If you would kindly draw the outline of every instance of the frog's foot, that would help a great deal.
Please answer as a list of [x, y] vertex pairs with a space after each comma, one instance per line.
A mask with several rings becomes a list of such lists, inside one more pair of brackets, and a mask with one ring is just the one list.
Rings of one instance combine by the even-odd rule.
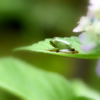
[[57, 49], [51, 49], [46, 51], [55, 52], [59, 52], [59, 50]]
[[58, 51], [60, 52], [58, 53], [62, 53], [71, 54], [77, 54], [79, 52], [76, 50], [66, 49], [62, 49]]

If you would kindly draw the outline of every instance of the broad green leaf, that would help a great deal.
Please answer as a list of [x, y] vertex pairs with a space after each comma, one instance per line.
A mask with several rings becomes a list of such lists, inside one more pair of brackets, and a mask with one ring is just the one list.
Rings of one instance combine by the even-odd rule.
[[46, 39], [43, 41], [41, 41], [32, 45], [24, 47], [22, 47], [15, 49], [15, 51], [24, 50], [30, 51], [33, 52], [38, 52], [43, 53], [56, 55], [63, 56], [73, 57], [80, 58], [84, 58], [88, 59], [86, 58], [91, 59], [100, 57], [100, 49], [98, 45], [96, 48], [95, 48], [87, 52], [83, 52], [80, 47], [81, 45], [81, 44], [78, 39], [77, 37], [73, 37], [67, 38], [68, 37], [60, 38], [60, 37], [58, 38], [69, 42], [70, 44], [71, 42], [71, 45], [80, 53], [76, 54], [71, 54], [54, 52], [50, 51], [50, 50], [54, 48], [54, 46], [53, 48], [50, 44], [50, 40], [53, 38]]
[[22, 100], [72, 100], [74, 93], [73, 94], [71, 86], [70, 82], [69, 82], [61, 76], [60, 75], [49, 72], [44, 71], [37, 68], [21, 61], [13, 58], [3, 58], [1, 59], [0, 60], [0, 87], [9, 93], [13, 94]]
[[[15, 95], [11, 97], [13, 98], [16, 97], [16, 100], [100, 100], [98, 93], [94, 92], [93, 92], [83, 85], [76, 81], [73, 83], [69, 82], [61, 76], [57, 74], [49, 72], [44, 71], [19, 60], [12, 58], [2, 58], [4, 59], [0, 59], [0, 89], [1, 89], [6, 92], [4, 92], [0, 91], [0, 100], [8, 100], [6, 96], [10, 96], [8, 94], [9, 94]], [[8, 93], [7, 95], [4, 93]]]
[[[100, 93], [97, 92], [91, 89], [87, 86], [85, 85], [86, 84], [79, 80], [75, 80], [72, 82], [73, 86], [72, 84], [73, 90], [74, 92], [77, 97], [80, 97], [74, 100], [77, 100], [100, 100]], [[79, 99], [79, 98], [80, 98], [81, 99]]]

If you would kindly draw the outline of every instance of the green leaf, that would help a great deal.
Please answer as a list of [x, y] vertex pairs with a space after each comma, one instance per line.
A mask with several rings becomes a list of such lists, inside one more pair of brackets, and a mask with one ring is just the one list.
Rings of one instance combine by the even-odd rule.
[[56, 55], [63, 56], [73, 57], [80, 58], [92, 59], [100, 57], [100, 50], [99, 46], [87, 52], [83, 52], [80, 47], [81, 45], [81, 44], [78, 39], [77, 37], [73, 37], [67, 38], [68, 37], [60, 38], [60, 37], [58, 38], [69, 42], [70, 44], [71, 42], [71, 45], [80, 53], [76, 54], [71, 54], [54, 52], [50, 51], [50, 50], [54, 48], [54, 46], [53, 48], [50, 44], [50, 40], [53, 38], [46, 39], [43, 41], [41, 41], [32, 45], [24, 47], [21, 47], [14, 50], [14, 51], [25, 50], [34, 52], [38, 52], [43, 53]]
[[23, 100], [14, 95], [0, 88], [0, 100]]
[[97, 92], [91, 89], [87, 86], [85, 85], [86, 84], [79, 80], [75, 80], [72, 82], [73, 86], [72, 84], [73, 90], [74, 92], [77, 98], [77, 99], [74, 100], [100, 100], [100, 93]]
[[[100, 100], [99, 95], [99, 94], [89, 89], [85, 86], [79, 80], [78, 82], [76, 81], [71, 83], [66, 80], [66, 79], [59, 75], [54, 73], [48, 72], [45, 71], [37, 68], [19, 60], [12, 58], [2, 58], [4, 59], [0, 59], [0, 89], [4, 90], [2, 91], [0, 91], [0, 100], [9, 100], [6, 98], [12, 98], [11, 100], [47, 100]], [[10, 94], [15, 95], [11, 97], [10, 95], [7, 94]], [[16, 99], [13, 98], [17, 97], [16, 98]], [[8, 97], [5, 97], [6, 96]]]
[[72, 91], [71, 84], [61, 76], [60, 75], [49, 72], [44, 71], [37, 68], [21, 61], [13, 58], [2, 58], [4, 59], [0, 59], [0, 87], [9, 93], [13, 94], [22, 100], [72, 100], [74, 93]]
[[76, 100], [96, 100], [94, 99], [87, 98], [85, 97], [77, 97], [73, 99]]

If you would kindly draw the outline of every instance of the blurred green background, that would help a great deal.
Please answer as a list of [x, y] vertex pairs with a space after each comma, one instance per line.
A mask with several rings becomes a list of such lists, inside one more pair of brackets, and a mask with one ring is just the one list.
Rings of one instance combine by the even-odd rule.
[[28, 52], [22, 51], [24, 52], [12, 53], [12, 49], [22, 46], [26, 46], [45, 39], [45, 38], [62, 37], [78, 36], [78, 34], [72, 32], [73, 28], [77, 26], [77, 22], [78, 22], [81, 16], [86, 15], [87, 10], [88, 0], [0, 0], [0, 55], [1, 57], [6, 56], [10, 56], [12, 55], [21, 59], [42, 69], [48, 70], [49, 71], [56, 72], [61, 74], [70, 80], [73, 79], [79, 78], [85, 81], [91, 87], [99, 91], [100, 91], [100, 77], [98, 77], [95, 71], [96, 65], [96, 60], [92, 59], [93, 60], [85, 59], [81, 59], [65, 57], [56, 56], [52, 55]]

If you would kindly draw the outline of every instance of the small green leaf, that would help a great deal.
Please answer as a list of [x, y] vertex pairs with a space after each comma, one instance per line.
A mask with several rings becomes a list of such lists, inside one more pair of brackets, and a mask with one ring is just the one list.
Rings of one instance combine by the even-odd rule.
[[80, 53], [76, 54], [71, 54], [54, 52], [50, 51], [50, 50], [54, 48], [54, 46], [53, 48], [50, 44], [50, 40], [53, 38], [46, 39], [43, 41], [41, 41], [32, 45], [24, 47], [21, 47], [14, 50], [14, 51], [25, 50], [34, 52], [38, 52], [43, 53], [56, 55], [63, 56], [73, 57], [80, 58], [92, 59], [100, 57], [100, 50], [99, 46], [87, 52], [83, 52], [80, 47], [81, 45], [81, 44], [78, 39], [77, 37], [73, 37], [67, 38], [68, 37], [60, 38], [60, 37], [58, 38], [69, 42], [70, 44], [71, 42], [71, 45]]
[[0, 59], [0, 88], [1, 88], [8, 92], [13, 94], [22, 100], [72, 100], [74, 93], [73, 94], [72, 90], [70, 82], [69, 82], [61, 76], [57, 74], [52, 73], [41, 70], [19, 60], [12, 58], [2, 58], [4, 59]]

